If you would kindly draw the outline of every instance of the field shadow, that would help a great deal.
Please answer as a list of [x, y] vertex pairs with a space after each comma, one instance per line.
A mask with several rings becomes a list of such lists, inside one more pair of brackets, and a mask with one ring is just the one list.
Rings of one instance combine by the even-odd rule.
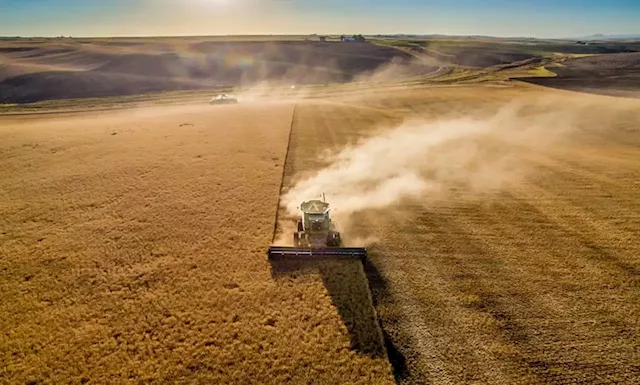
[[[387, 281], [378, 269], [374, 262], [373, 263], [369, 258], [364, 266], [364, 270], [370, 287], [372, 298], [372, 302], [375, 309], [382, 304], [389, 302], [393, 302], [392, 294], [389, 290]], [[382, 333], [385, 347], [390, 362], [392, 366], [395, 380], [400, 381], [407, 379], [410, 375], [405, 356], [395, 345], [391, 337], [380, 322], [379, 327]]]
[[271, 267], [272, 277], [277, 280], [286, 279], [299, 279], [308, 276], [319, 275], [348, 332], [350, 339], [350, 348], [358, 353], [375, 358], [382, 358], [387, 355], [384, 340], [373, 305], [367, 280], [361, 262], [357, 260], [338, 260], [322, 259], [324, 260], [271, 261]]

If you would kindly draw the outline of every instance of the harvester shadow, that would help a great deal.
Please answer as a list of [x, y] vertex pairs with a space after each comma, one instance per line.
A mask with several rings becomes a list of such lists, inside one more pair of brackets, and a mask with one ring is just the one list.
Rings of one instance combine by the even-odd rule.
[[[372, 260], [368, 259], [364, 267], [365, 274], [371, 291], [372, 303], [376, 309], [387, 304], [394, 302], [392, 295], [388, 287], [387, 281], [378, 269]], [[379, 324], [388, 358], [392, 366], [395, 380], [400, 381], [407, 379], [410, 373], [407, 364], [406, 359], [402, 352], [395, 346], [391, 337], [380, 322]], [[376, 249], [370, 249], [370, 253], [375, 257]]]
[[382, 358], [386, 356], [386, 352], [384, 340], [372, 302], [368, 284], [362, 264], [359, 260], [340, 260], [323, 259], [319, 260], [287, 260], [271, 261], [272, 275], [276, 280], [283, 279], [299, 279], [306, 276], [319, 275], [349, 334], [351, 349], [361, 354], [376, 358]]

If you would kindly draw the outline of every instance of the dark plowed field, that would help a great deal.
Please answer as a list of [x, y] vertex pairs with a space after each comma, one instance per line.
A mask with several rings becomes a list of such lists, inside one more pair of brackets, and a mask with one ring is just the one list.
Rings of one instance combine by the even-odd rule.
[[601, 55], [574, 59], [566, 62], [564, 67], [549, 68], [559, 76], [551, 78], [532, 78], [526, 80], [531, 83], [553, 87], [585, 92], [596, 93], [618, 96], [640, 97], [640, 52]]
[[487, 67], [531, 60], [556, 53], [573, 54], [610, 54], [640, 51], [640, 42], [634, 41], [614, 41], [606, 42], [602, 41], [588, 44], [578, 44], [574, 41], [558, 40], [516, 39], [482, 38], [462, 38], [444, 37], [432, 39], [412, 40], [408, 41], [414, 48], [421, 47], [423, 52], [441, 62], [450, 64], [473, 67]]
[[[285, 82], [289, 84], [319, 84], [350, 81], [359, 75], [370, 73], [392, 62], [408, 60], [411, 56], [394, 48], [365, 43], [346, 44], [338, 42], [293, 41], [289, 42], [215, 42], [199, 41], [160, 45], [156, 42], [118, 45], [116, 40], [92, 44], [68, 43], [5, 43], [5, 47], [0, 46], [0, 103], [25, 103], [45, 100], [126, 95], [155, 92], [250, 85], [264, 81]], [[425, 73], [434, 69], [424, 67]]]

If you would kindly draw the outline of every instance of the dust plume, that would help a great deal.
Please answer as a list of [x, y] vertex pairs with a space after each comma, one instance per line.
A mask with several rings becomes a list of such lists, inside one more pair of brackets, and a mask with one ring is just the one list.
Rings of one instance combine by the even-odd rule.
[[419, 76], [425, 76], [438, 70], [439, 64], [423, 59], [413, 58], [409, 59], [405, 58], [396, 57], [372, 71], [365, 71], [355, 76], [351, 82], [354, 83], [372, 83], [399, 80]]
[[331, 59], [319, 66], [313, 66], [298, 64], [293, 65], [281, 74], [277, 76], [270, 76], [262, 66], [259, 70], [257, 78], [254, 74], [245, 74], [242, 78], [235, 94], [241, 102], [258, 102], [281, 101], [295, 102], [304, 99], [317, 97], [325, 91], [335, 91], [334, 86], [345, 86], [389, 82], [419, 76], [424, 76], [437, 70], [438, 66], [413, 58], [392, 57], [389, 61], [373, 69], [360, 71], [353, 73], [345, 72], [335, 60]]
[[408, 121], [398, 127], [384, 131], [326, 156], [327, 166], [308, 178], [299, 181], [282, 198], [283, 205], [289, 213], [295, 213], [297, 207], [302, 201], [315, 198], [324, 193], [335, 211], [334, 216], [345, 226], [352, 215], [368, 210], [383, 209], [397, 204], [408, 199], [413, 199], [422, 204], [429, 204], [431, 198], [462, 192], [476, 195], [500, 189], [503, 184], [515, 181], [527, 174], [525, 155], [547, 148], [561, 139], [573, 130], [572, 115], [564, 113], [544, 113], [528, 111], [531, 105], [515, 103], [502, 108], [494, 115], [484, 119], [464, 118], [428, 122], [422, 121]]

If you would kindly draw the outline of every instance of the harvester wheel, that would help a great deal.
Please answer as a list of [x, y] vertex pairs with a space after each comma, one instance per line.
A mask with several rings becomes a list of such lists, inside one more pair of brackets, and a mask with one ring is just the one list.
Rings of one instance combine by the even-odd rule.
[[333, 232], [329, 234], [329, 238], [327, 242], [328, 246], [335, 247], [339, 247], [341, 243], [340, 236], [341, 235], [337, 232]]

